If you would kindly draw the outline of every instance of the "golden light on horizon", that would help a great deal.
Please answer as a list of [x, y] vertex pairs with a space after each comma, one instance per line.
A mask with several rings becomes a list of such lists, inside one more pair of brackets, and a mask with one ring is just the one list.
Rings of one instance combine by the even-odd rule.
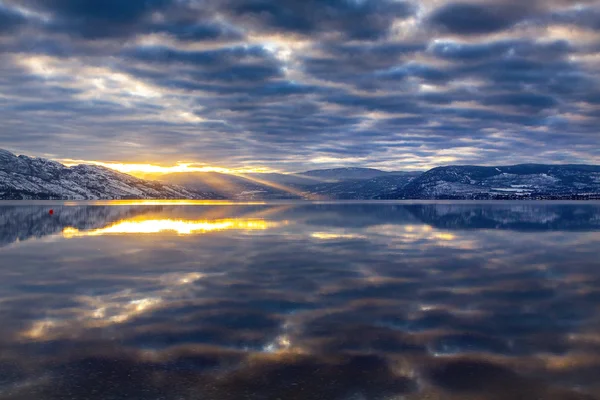
[[251, 173], [272, 173], [280, 171], [264, 167], [253, 167], [231, 168], [220, 167], [204, 165], [199, 167], [197, 163], [179, 162], [174, 165], [166, 166], [148, 163], [129, 163], [107, 162], [80, 160], [64, 159], [60, 162], [69, 167], [84, 164], [88, 164], [100, 166], [115, 170], [124, 173], [143, 178], [149, 175], [155, 175], [157, 176], [176, 173], [213, 172], [232, 175], [237, 175]]
[[189, 235], [228, 230], [253, 231], [267, 230], [285, 224], [285, 222], [277, 222], [267, 221], [263, 219], [243, 219], [204, 220], [183, 220], [165, 219], [143, 220], [138, 221], [132, 220], [122, 221], [105, 228], [83, 231], [70, 227], [65, 228], [62, 232], [63, 237], [68, 239], [77, 237], [100, 236], [115, 234], [152, 234], [168, 232], [172, 232], [181, 235]]

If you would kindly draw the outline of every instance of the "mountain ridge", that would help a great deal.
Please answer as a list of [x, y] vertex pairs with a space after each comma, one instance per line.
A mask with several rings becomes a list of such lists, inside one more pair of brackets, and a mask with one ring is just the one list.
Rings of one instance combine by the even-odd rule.
[[259, 173], [233, 175], [213, 172], [183, 173], [168, 174], [155, 181], [141, 179], [101, 166], [83, 164], [69, 167], [52, 160], [19, 155], [0, 149], [0, 199], [56, 199], [60, 200], [113, 199], [221, 199], [244, 200], [305, 199], [358, 200], [399, 200], [403, 199], [450, 200], [466, 199], [483, 200], [506, 199], [600, 199], [600, 166], [584, 164], [544, 164], [528, 163], [504, 166], [452, 165], [436, 167], [425, 172], [411, 171], [388, 171], [357, 167], [311, 170], [295, 174]]

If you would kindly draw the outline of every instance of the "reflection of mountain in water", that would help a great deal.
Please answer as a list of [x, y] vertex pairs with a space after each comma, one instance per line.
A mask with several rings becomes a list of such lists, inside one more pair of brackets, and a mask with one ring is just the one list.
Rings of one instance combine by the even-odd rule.
[[409, 224], [417, 224], [421, 222], [407, 210], [405, 206], [397, 204], [381, 204], [365, 203], [361, 204], [343, 203], [337, 204], [317, 204], [303, 205], [292, 208], [285, 213], [286, 219], [301, 221], [307, 225], [321, 227], [348, 228], [367, 228], [375, 225], [388, 224], [404, 225]]
[[53, 207], [54, 215], [49, 214], [50, 207], [44, 206], [1, 206], [0, 211], [0, 247], [18, 241], [23, 241], [33, 238], [37, 238], [58, 233], [69, 226], [80, 230], [101, 228], [120, 220], [162, 210], [163, 206], [101, 206], [69, 207], [65, 206]]
[[323, 226], [343, 228], [364, 228], [381, 224], [401, 225], [426, 224], [439, 229], [495, 229], [529, 231], [539, 231], [550, 230], [573, 231], [600, 230], [600, 204], [591, 203], [563, 204], [532, 203], [528, 204], [507, 203], [413, 204], [342, 204], [307, 205], [294, 208], [285, 213], [287, 219], [303, 219], [304, 223], [313, 226]]
[[67, 227], [80, 231], [101, 229], [122, 220], [152, 213], [168, 211], [169, 216], [177, 219], [192, 220], [204, 213], [216, 213], [214, 220], [267, 215], [273, 220], [288, 220], [302, 223], [310, 226], [344, 228], [366, 228], [378, 225], [411, 225], [426, 224], [441, 229], [496, 229], [526, 231], [583, 231], [600, 230], [600, 205], [588, 203], [566, 205], [533, 203], [529, 204], [403, 204], [301, 204], [282, 206], [269, 205], [247, 207], [225, 206], [196, 207], [132, 205], [128, 206], [67, 206], [55, 207], [55, 215], [49, 215], [47, 206], [0, 206], [0, 245], [61, 233]]
[[581, 204], [564, 205], [534, 204], [434, 204], [409, 205], [404, 208], [423, 222], [439, 229], [497, 229], [523, 231], [543, 231], [547, 230], [568, 231], [581, 231], [600, 230], [600, 207], [596, 204]]

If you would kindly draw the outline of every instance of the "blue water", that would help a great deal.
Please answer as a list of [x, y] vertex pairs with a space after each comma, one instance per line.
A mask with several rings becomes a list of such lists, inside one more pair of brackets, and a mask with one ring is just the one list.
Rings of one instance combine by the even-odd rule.
[[243, 205], [228, 204], [38, 203], [0, 203], [0, 399], [142, 399], [146, 400], [223, 399], [587, 399], [600, 398], [600, 203], [505, 202], [491, 203], [283, 203]]

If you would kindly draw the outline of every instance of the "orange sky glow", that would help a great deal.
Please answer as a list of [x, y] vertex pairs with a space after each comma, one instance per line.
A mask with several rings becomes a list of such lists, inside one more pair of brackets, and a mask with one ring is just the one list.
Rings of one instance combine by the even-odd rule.
[[113, 169], [120, 172], [143, 178], [168, 174], [177, 173], [206, 172], [213, 172], [236, 175], [252, 173], [271, 173], [280, 171], [269, 168], [261, 167], [228, 168], [203, 165], [201, 166], [196, 163], [187, 163], [181, 162], [174, 165], [167, 166], [147, 163], [142, 164], [138, 163], [127, 163], [107, 162], [80, 160], [64, 159], [59, 161], [68, 166], [73, 166], [81, 164], [88, 164], [97, 165]]

